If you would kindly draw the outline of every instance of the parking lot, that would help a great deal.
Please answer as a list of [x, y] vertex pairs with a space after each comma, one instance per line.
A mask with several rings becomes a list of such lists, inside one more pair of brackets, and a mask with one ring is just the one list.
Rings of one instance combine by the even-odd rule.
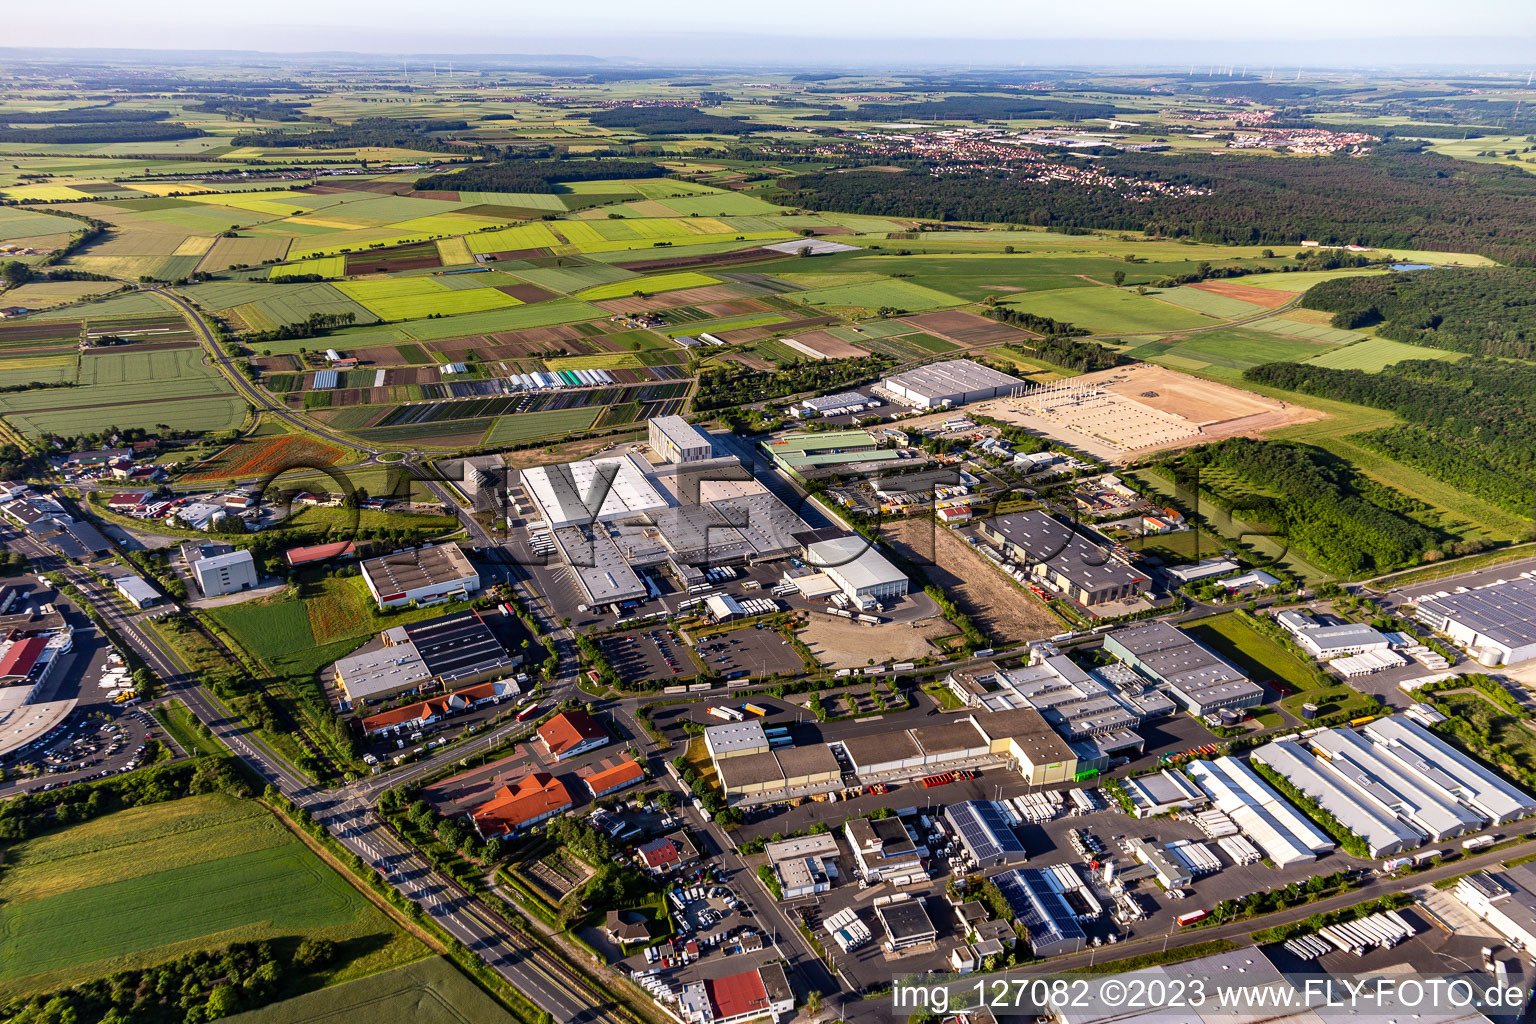
[[647, 627], [638, 627], [634, 632], [611, 635], [600, 640], [601, 649], [619, 677], [627, 685], [647, 680], [690, 679], [697, 674], [697, 666], [676, 632], [661, 624]]
[[794, 646], [774, 629], [757, 625], [732, 630], [700, 640], [697, 649], [698, 657], [711, 671], [725, 679], [750, 677], [761, 678], [775, 673], [798, 674], [805, 671], [804, 661]]

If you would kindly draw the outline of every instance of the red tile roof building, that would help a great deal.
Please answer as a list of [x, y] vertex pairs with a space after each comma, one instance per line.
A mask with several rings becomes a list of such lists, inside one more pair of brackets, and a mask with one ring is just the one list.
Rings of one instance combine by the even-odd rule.
[[328, 560], [334, 558], [344, 558], [355, 557], [356, 551], [355, 544], [349, 540], [318, 545], [292, 548], [285, 552], [285, 561], [292, 567]]
[[482, 838], [504, 835], [544, 820], [572, 807], [571, 798], [563, 783], [548, 774], [540, 772], [523, 777], [513, 784], [502, 786], [491, 799], [472, 812], [471, 817]]
[[557, 715], [537, 729], [539, 739], [548, 755], [558, 761], [570, 758], [605, 745], [611, 741], [611, 737], [601, 724], [584, 710], [573, 710]]
[[460, 689], [452, 693], [368, 717], [361, 720], [365, 735], [372, 735], [392, 729], [403, 732], [406, 727], [419, 729], [452, 715], [497, 699], [517, 695], [520, 691], [516, 685], [508, 681], [492, 681]]
[[635, 761], [627, 758], [618, 765], [592, 774], [584, 780], [594, 799], [641, 782], [645, 777], [644, 769]]

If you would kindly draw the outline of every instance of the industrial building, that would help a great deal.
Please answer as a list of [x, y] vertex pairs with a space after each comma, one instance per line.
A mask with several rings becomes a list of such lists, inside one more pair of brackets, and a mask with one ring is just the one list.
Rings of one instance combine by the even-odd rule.
[[1415, 614], [1419, 621], [1464, 647], [1473, 659], [1488, 667], [1516, 664], [1536, 657], [1536, 578], [1527, 576], [1453, 594], [1439, 594], [1418, 600]]
[[838, 877], [836, 862], [840, 852], [836, 838], [831, 832], [767, 843], [764, 852], [775, 876], [779, 881], [784, 899], [791, 899], [828, 891]]
[[803, 484], [820, 477], [838, 473], [874, 472], [898, 466], [910, 468], [914, 463], [903, 457], [902, 451], [882, 449], [881, 444], [868, 432], [860, 430], [781, 434], [763, 441], [760, 447], [778, 468]]
[[1211, 798], [1216, 809], [1224, 813], [1279, 868], [1312, 861], [1335, 848], [1336, 844], [1304, 815], [1289, 804], [1241, 760], [1227, 755], [1210, 761], [1197, 761], [1188, 766], [1188, 772]]
[[887, 937], [884, 946], [889, 953], [920, 946], [930, 946], [936, 942], [937, 930], [924, 908], [922, 899], [908, 894], [877, 898], [874, 907], [875, 913], [885, 930]]
[[920, 409], [934, 409], [951, 407], [1008, 394], [1026, 383], [1022, 380], [967, 359], [955, 359], [926, 364], [881, 380], [879, 387], [904, 404]]
[[522, 641], [532, 637], [519, 618], [503, 610], [487, 612], [470, 610], [392, 628], [379, 635], [383, 646], [366, 649], [336, 661], [334, 668], [337, 681], [351, 703], [373, 703], [405, 692], [440, 685], [445, 687], [466, 685], [507, 676], [524, 662]]
[[159, 602], [164, 596], [141, 576], [134, 573], [114, 578], [114, 585], [119, 594], [136, 608], [141, 610]]
[[1037, 710], [1024, 708], [959, 716], [945, 724], [849, 738], [838, 742], [859, 778], [897, 781], [966, 766], [1005, 766], [1017, 771], [1026, 782], [1036, 785], [1073, 781], [1079, 769], [1076, 753], [1051, 727]]
[[1486, 821], [1500, 825], [1536, 814], [1536, 800], [1479, 763], [1463, 754], [1405, 715], [1394, 715], [1369, 722], [1362, 731], [1373, 741], [1384, 756], [1397, 761], [1430, 789], [1475, 811]]
[[1075, 914], [1062, 895], [1040, 869], [1018, 868], [993, 876], [994, 881], [1016, 916], [1016, 921], [1024, 925], [1027, 930], [1032, 951], [1036, 957], [1047, 957], [1079, 952], [1086, 943], [1086, 936]]
[[1463, 876], [1455, 885], [1453, 893], [1469, 911], [1495, 928], [1513, 949], [1536, 950], [1536, 870], [1528, 863], [1500, 873], [1480, 871]]
[[773, 1022], [794, 1010], [794, 995], [782, 966], [774, 962], [737, 974], [694, 982], [684, 986], [679, 1001], [678, 1013], [684, 1024], [740, 1024], [761, 1019]]
[[1105, 637], [1103, 648], [1162, 689], [1189, 713], [1202, 716], [1227, 708], [1236, 709], [1256, 706], [1263, 702], [1263, 688], [1249, 680], [1237, 669], [1167, 622], [1155, 621], [1113, 632]]
[[1204, 805], [1209, 802], [1209, 797], [1196, 785], [1179, 771], [1166, 769], [1154, 774], [1128, 777], [1122, 782], [1135, 810], [1135, 817], [1142, 818], [1157, 816]]
[[653, 583], [641, 577], [640, 569], [664, 570], [688, 587], [708, 581], [704, 568], [769, 561], [801, 553], [802, 543], [796, 538], [810, 527], [733, 456], [653, 467], [635, 454], [527, 469], [521, 479], [540, 523], [528, 529], [540, 532], [557, 552], [590, 606], [631, 606], [656, 594]]
[[679, 416], [652, 417], [648, 422], [648, 438], [651, 449], [668, 463], [679, 464], [706, 461], [712, 458], [713, 446], [708, 436]]
[[929, 878], [916, 843], [898, 817], [892, 816], [878, 819], [862, 818], [851, 819], [844, 825], [844, 834], [863, 879], [871, 883], [883, 881], [897, 887], [927, 882]]
[[253, 588], [257, 585], [258, 579], [252, 555], [248, 550], [236, 550], [227, 553], [198, 558], [192, 561], [190, 566], [199, 588], [205, 598], [217, 597]]
[[910, 584], [908, 578], [877, 551], [872, 542], [860, 536], [851, 536], [819, 541], [804, 546], [805, 561], [813, 567], [819, 568], [842, 589], [843, 593], [862, 608], [871, 608], [907, 595]]
[[824, 745], [810, 745], [743, 754], [715, 761], [717, 777], [728, 803], [759, 803], [788, 800], [829, 791], [840, 786], [841, 771], [834, 754]]
[[722, 761], [728, 758], [769, 752], [770, 745], [760, 719], [753, 718], [742, 721], [707, 727], [704, 733], [706, 750], [717, 768]]
[[1133, 600], [1150, 589], [1151, 581], [1148, 576], [1107, 553], [1105, 549], [1044, 511], [1034, 510], [978, 522], [977, 532], [985, 540], [997, 546], [1006, 558], [1028, 570], [1031, 575], [1046, 582], [1085, 607]]
[[413, 602], [423, 604], [455, 598], [464, 598], [480, 589], [480, 576], [456, 542], [417, 548], [363, 561], [361, 567], [363, 580], [381, 609], [405, 606]]
[[995, 802], [984, 800], [974, 800], [951, 804], [944, 809], [944, 819], [953, 830], [967, 853], [978, 868], [1021, 863], [1027, 859], [1026, 849], [1012, 829], [1007, 818]]
[[1285, 779], [1301, 793], [1316, 803], [1350, 833], [1363, 839], [1372, 857], [1388, 856], [1423, 845], [1424, 836], [1404, 821], [1370, 803], [1343, 778], [1329, 771], [1321, 761], [1293, 740], [1278, 740], [1254, 749], [1250, 760], [1266, 767]]
[[1457, 802], [1432, 791], [1404, 764], [1387, 757], [1365, 737], [1349, 729], [1334, 729], [1315, 734], [1308, 741], [1327, 769], [1348, 782], [1357, 794], [1357, 799], [1386, 815], [1394, 815], [1436, 843], [1483, 827], [1483, 818]]
[[797, 418], [820, 416], [835, 416], [862, 411], [867, 408], [878, 406], [878, 401], [858, 392], [843, 392], [824, 396], [814, 396], [795, 403], [787, 411], [790, 416]]
[[586, 777], [584, 781], [594, 800], [639, 783], [646, 778], [644, 768], [632, 758], [626, 758], [618, 764], [610, 768], [600, 770]]
[[1282, 611], [1275, 620], [1289, 632], [1300, 646], [1316, 658], [1326, 661], [1373, 652], [1387, 651], [1392, 645], [1387, 636], [1368, 625], [1360, 623], [1344, 623], [1324, 626], [1306, 611]]

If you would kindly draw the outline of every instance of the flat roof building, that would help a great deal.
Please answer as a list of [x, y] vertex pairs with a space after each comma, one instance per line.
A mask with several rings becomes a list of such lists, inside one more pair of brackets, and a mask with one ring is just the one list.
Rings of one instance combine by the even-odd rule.
[[936, 942], [937, 930], [924, 908], [922, 898], [907, 896], [894, 898], [882, 903], [877, 901], [874, 908], [887, 936], [885, 948], [892, 952], [918, 946], [930, 945]]
[[480, 576], [457, 543], [450, 542], [438, 545], [422, 547], [365, 560], [361, 564], [363, 579], [380, 608], [400, 607], [414, 602], [425, 603], [456, 597], [462, 598], [481, 589]]
[[901, 402], [920, 409], [929, 409], [961, 405], [1010, 393], [1013, 389], [1024, 385], [1025, 381], [968, 359], [954, 359], [927, 364], [883, 379], [880, 386]]
[[770, 865], [780, 884], [784, 898], [791, 899], [828, 891], [837, 877], [836, 861], [839, 855], [839, 848], [835, 837], [830, 832], [803, 837], [794, 838], [766, 844], [765, 851]]
[[908, 578], [875, 549], [872, 542], [860, 536], [851, 536], [820, 541], [807, 545], [804, 550], [807, 563], [824, 571], [829, 578], [838, 583], [845, 595], [862, 606], [866, 606], [897, 599], [907, 594], [910, 586]]
[[1296, 631], [1294, 635], [1298, 644], [1318, 659], [1326, 661], [1369, 652], [1389, 650], [1391, 643], [1386, 636], [1369, 625], [1357, 623], [1347, 623], [1333, 626], [1322, 626]]
[[717, 766], [723, 760], [734, 757], [768, 752], [770, 746], [760, 719], [754, 719], [706, 727], [704, 734], [706, 750]]
[[257, 576], [252, 554], [247, 550], [238, 550], [199, 559], [191, 562], [191, 568], [200, 590], [205, 598], [217, 597], [253, 588], [257, 585]]
[[929, 877], [915, 843], [898, 817], [854, 818], [845, 823], [844, 833], [863, 878], [870, 883], [884, 881], [898, 887], [926, 882]]
[[1054, 956], [1081, 951], [1086, 941], [1086, 936], [1075, 914], [1062, 896], [1039, 869], [1017, 868], [993, 876], [993, 880], [1014, 913], [1017, 921], [1026, 927], [1033, 954], [1040, 957]]
[[709, 460], [713, 455], [713, 446], [708, 436], [681, 417], [673, 415], [652, 418], [648, 422], [649, 447], [669, 463], [679, 464]]
[[163, 595], [140, 575], [127, 575], [115, 578], [114, 583], [116, 590], [137, 609], [142, 609], [153, 605], [162, 599]]
[[1336, 843], [1287, 802], [1241, 760], [1228, 755], [1209, 761], [1194, 761], [1187, 771], [1211, 798], [1216, 809], [1224, 813], [1280, 868], [1311, 861], [1335, 848]]
[[1394, 715], [1368, 723], [1362, 731], [1377, 744], [1382, 755], [1395, 760], [1433, 790], [1472, 809], [1494, 824], [1503, 824], [1536, 814], [1536, 800], [1404, 715]]
[[1420, 621], [1466, 648], [1470, 656], [1485, 666], [1513, 665], [1536, 657], [1536, 580], [1527, 576], [1455, 594], [1443, 594], [1419, 599], [1415, 615]]
[[1024, 567], [1035, 577], [1046, 581], [1086, 607], [1112, 602], [1132, 600], [1151, 588], [1151, 580], [1146, 574], [1111, 556], [1105, 549], [1044, 511], [1036, 510], [981, 521], [976, 526], [982, 538], [999, 547], [1007, 558]]
[[641, 461], [634, 455], [604, 457], [521, 470], [521, 483], [540, 516], [551, 529], [613, 521], [663, 509], [669, 504], [651, 482]]
[[952, 804], [945, 808], [944, 817], [977, 867], [981, 868], [1020, 863], [1027, 859], [1027, 852], [998, 806], [992, 801], [974, 800]]
[[469, 610], [392, 628], [380, 634], [384, 646], [350, 655], [335, 662], [336, 678], [351, 702], [372, 702], [432, 683], [449, 687], [469, 685], [506, 676], [523, 663], [522, 640], [532, 636], [516, 616]]
[[972, 719], [987, 739], [991, 753], [1005, 755], [1010, 758], [1024, 780], [1032, 786], [1072, 781], [1078, 772], [1078, 757], [1068, 743], [1058, 735], [1041, 714], [1032, 707], [972, 715]]
[[1104, 649], [1163, 689], [1188, 712], [1201, 716], [1226, 708], [1254, 707], [1263, 702], [1263, 688], [1249, 680], [1236, 668], [1167, 622], [1153, 621], [1107, 634], [1104, 641]]
[[1308, 741], [1320, 756], [1320, 764], [1351, 787], [1357, 799], [1407, 823], [1434, 842], [1450, 838], [1482, 828], [1483, 818], [1449, 797], [1424, 786], [1402, 763], [1388, 757], [1363, 736], [1349, 729], [1335, 729], [1313, 735]]
[[1425, 836], [1395, 816], [1381, 811], [1363, 799], [1343, 780], [1325, 769], [1318, 759], [1293, 740], [1277, 740], [1255, 749], [1251, 754], [1251, 760], [1275, 772], [1337, 820], [1344, 829], [1364, 840], [1372, 857], [1388, 856], [1422, 845]]
[[1180, 772], [1166, 769], [1156, 774], [1129, 777], [1124, 780], [1123, 785], [1135, 809], [1135, 816], [1139, 818], [1156, 816], [1209, 803], [1209, 798], [1203, 791]]

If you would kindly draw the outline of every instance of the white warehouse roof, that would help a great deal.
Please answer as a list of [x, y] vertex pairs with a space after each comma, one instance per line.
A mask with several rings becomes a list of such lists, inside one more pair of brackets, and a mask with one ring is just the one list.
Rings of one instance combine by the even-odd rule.
[[856, 590], [879, 585], [906, 581], [906, 576], [873, 548], [873, 543], [858, 534], [814, 543], [806, 547], [807, 561], [812, 567], [830, 569]]
[[557, 529], [570, 525], [612, 520], [666, 508], [668, 504], [632, 456], [600, 458], [526, 469], [521, 474], [523, 485], [551, 528]]
[[1327, 811], [1347, 830], [1365, 841], [1373, 857], [1393, 854], [1422, 845], [1424, 837], [1404, 822], [1369, 805], [1344, 782], [1324, 769], [1318, 760], [1292, 740], [1276, 740], [1252, 751], [1251, 759], [1270, 768]]
[[1264, 852], [1279, 867], [1315, 860], [1318, 855], [1333, 850], [1336, 844], [1308, 819], [1283, 799], [1242, 761], [1228, 755], [1209, 761], [1196, 761], [1189, 766], [1188, 773], [1211, 796], [1216, 807], [1227, 814]]
[[1393, 715], [1369, 723], [1364, 731], [1387, 756], [1400, 762], [1418, 776], [1426, 786], [1460, 801], [1499, 824], [1536, 814], [1536, 800], [1403, 715]]

